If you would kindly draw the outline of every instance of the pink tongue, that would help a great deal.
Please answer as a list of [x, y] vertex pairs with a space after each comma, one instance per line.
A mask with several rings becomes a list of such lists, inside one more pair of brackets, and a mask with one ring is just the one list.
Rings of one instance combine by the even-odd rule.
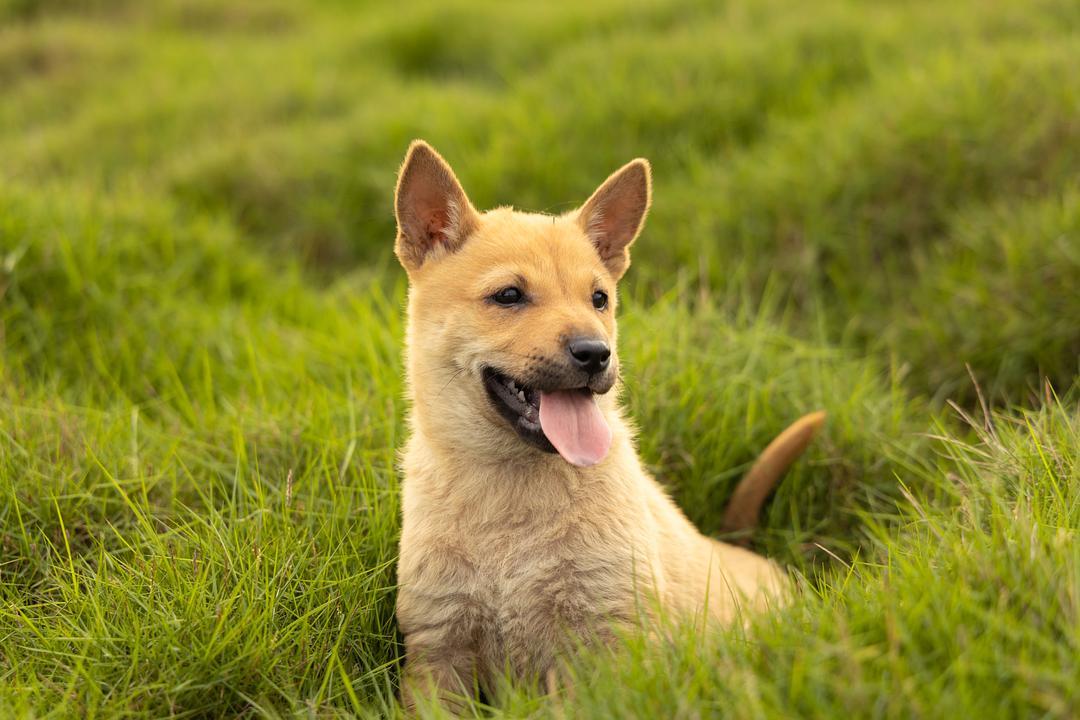
[[542, 431], [563, 458], [574, 465], [582, 467], [594, 465], [604, 458], [610, 447], [612, 438], [611, 431], [603, 417], [592, 393], [572, 390], [541, 393], [539, 416]]

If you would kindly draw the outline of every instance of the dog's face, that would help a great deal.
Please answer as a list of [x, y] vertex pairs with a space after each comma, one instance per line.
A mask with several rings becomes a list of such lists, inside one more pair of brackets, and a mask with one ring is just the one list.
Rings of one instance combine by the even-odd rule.
[[650, 199], [648, 163], [637, 159], [611, 176], [581, 208], [559, 217], [521, 213], [503, 207], [483, 214], [475, 212], [448, 165], [428, 145], [418, 142], [411, 146], [399, 178], [396, 207], [399, 230], [395, 251], [410, 276], [410, 375], [419, 422], [465, 446], [477, 441], [491, 448], [557, 452], [574, 465], [593, 465], [604, 458], [612, 438], [605, 414], [605, 396], [617, 382], [615, 285], [629, 264], [628, 247], [640, 231]]

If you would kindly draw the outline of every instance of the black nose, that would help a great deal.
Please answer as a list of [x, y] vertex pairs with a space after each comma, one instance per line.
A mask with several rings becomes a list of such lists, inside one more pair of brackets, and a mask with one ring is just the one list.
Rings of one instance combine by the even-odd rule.
[[608, 367], [611, 353], [608, 344], [602, 340], [592, 339], [576, 339], [570, 341], [567, 347], [575, 365], [591, 375], [603, 371]]

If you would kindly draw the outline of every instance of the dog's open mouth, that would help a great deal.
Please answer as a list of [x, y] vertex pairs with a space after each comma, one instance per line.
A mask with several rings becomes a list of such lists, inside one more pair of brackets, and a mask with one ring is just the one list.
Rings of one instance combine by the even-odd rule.
[[484, 370], [483, 375], [484, 383], [490, 398], [498, 410], [524, 437], [548, 452], [556, 452], [555, 449], [542, 433], [539, 414], [540, 410], [540, 394], [537, 390], [521, 385], [505, 375], [489, 367]]
[[491, 402], [522, 438], [545, 452], [556, 452], [569, 462], [578, 466], [593, 466], [605, 457], [611, 445], [611, 431], [598, 406], [593, 392], [586, 387], [545, 391], [525, 385], [488, 366], [483, 372], [483, 381]]

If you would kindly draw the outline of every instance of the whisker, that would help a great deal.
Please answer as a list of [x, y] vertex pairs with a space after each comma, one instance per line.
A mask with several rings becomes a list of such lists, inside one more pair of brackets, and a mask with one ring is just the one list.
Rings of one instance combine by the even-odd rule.
[[438, 398], [460, 374], [464, 372], [466, 368], [462, 367], [458, 371], [454, 373], [451, 377], [439, 392], [436, 397]]

